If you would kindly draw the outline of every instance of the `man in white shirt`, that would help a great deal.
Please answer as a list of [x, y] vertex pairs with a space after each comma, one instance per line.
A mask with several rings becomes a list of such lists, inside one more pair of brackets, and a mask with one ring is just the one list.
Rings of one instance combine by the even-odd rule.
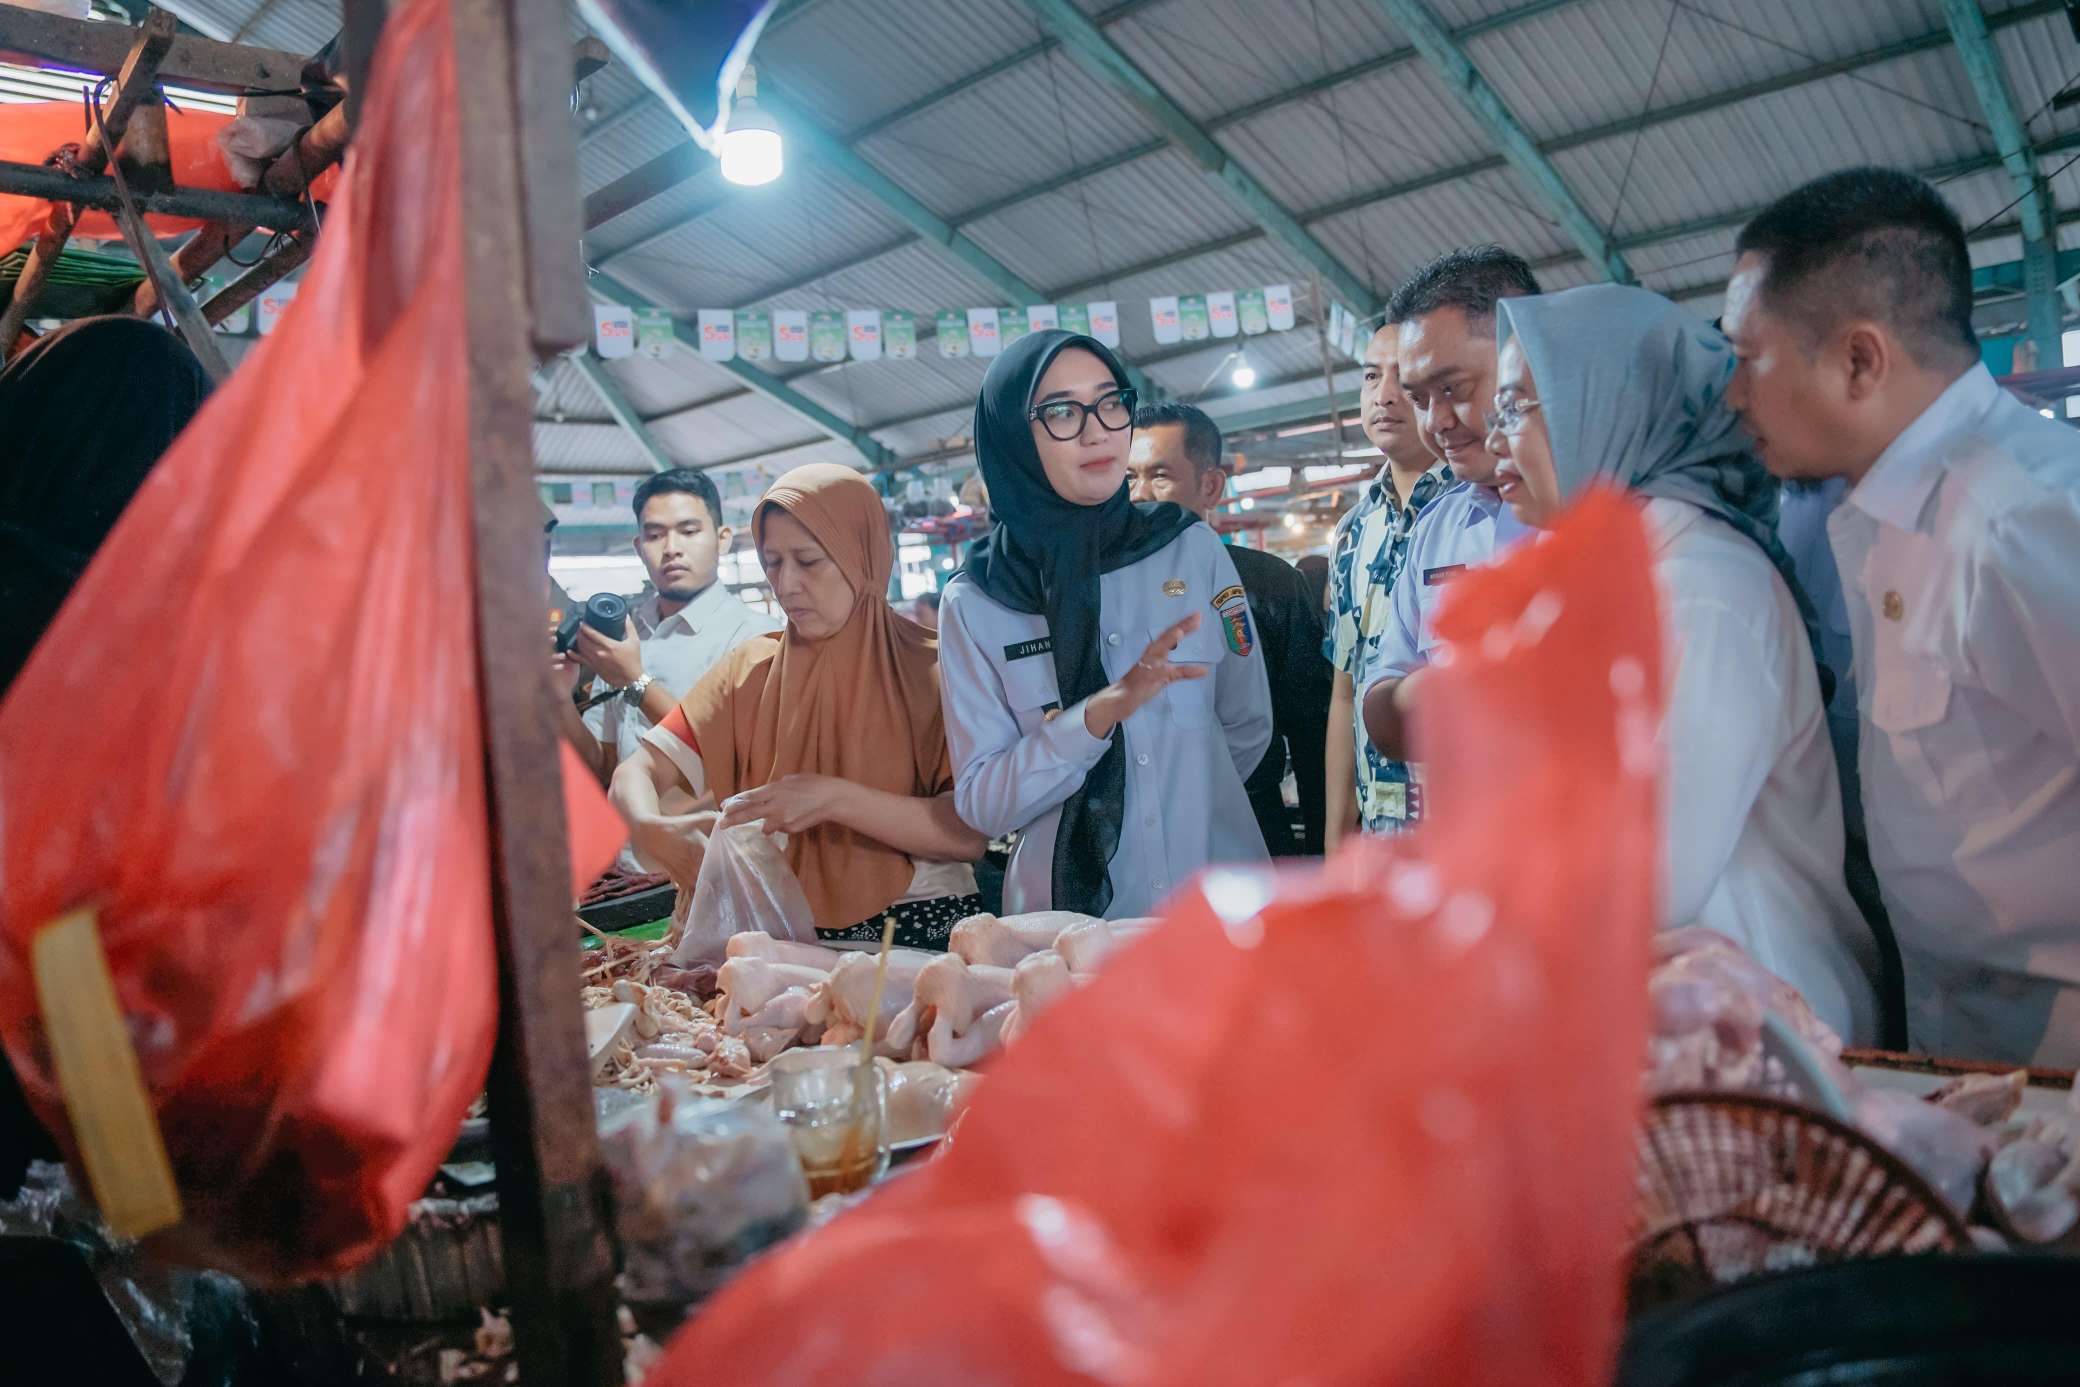
[[638, 528], [634, 546], [646, 569], [652, 592], [630, 603], [628, 633], [619, 641], [585, 625], [573, 650], [583, 664], [620, 695], [585, 713], [585, 726], [598, 745], [596, 762], [605, 775], [634, 751], [644, 733], [666, 717], [693, 685], [734, 646], [757, 634], [780, 630], [782, 622], [743, 603], [717, 577], [720, 556], [730, 550], [733, 534], [720, 520], [720, 498], [712, 479], [693, 469], [672, 469], [647, 478], [635, 492], [634, 507]]
[[1723, 323], [1741, 359], [1731, 395], [1771, 472], [1790, 479], [1844, 478], [1852, 489], [1827, 523], [1850, 621], [1859, 716], [1862, 795], [1872, 859], [1902, 952], [1911, 1044], [1933, 1055], [2074, 1067], [2080, 1055], [2080, 436], [2006, 395], [1980, 362], [1971, 317], [1971, 268], [1961, 224], [1932, 187], [1904, 172], [1864, 168], [1826, 176], [1786, 196], [1743, 229]]
[[1497, 379], [1496, 303], [1504, 298], [1538, 294], [1541, 290], [1527, 262], [1497, 246], [1481, 245], [1449, 252], [1418, 271], [1396, 289], [1387, 308], [1387, 322], [1399, 325], [1399, 380], [1431, 450], [1443, 458], [1460, 484], [1426, 509], [1414, 525], [1402, 571], [1392, 588], [1390, 615], [1374, 652], [1354, 677], [1365, 729], [1384, 758], [1404, 762], [1410, 753], [1400, 711], [1407, 705], [1404, 688], [1427, 662], [1433, 641], [1429, 620], [1444, 586], [1461, 570], [1489, 559], [1504, 539], [1523, 531], [1504, 511], [1491, 485], [1498, 462], [1487, 448], [1486, 414], [1493, 402]]

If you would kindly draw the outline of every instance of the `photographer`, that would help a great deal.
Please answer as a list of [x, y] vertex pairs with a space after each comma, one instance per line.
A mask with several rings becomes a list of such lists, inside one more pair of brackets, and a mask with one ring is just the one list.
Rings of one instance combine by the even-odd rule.
[[677, 468], [647, 478], [635, 492], [636, 547], [654, 592], [629, 603], [625, 634], [619, 640], [589, 624], [581, 626], [572, 652], [583, 666], [620, 695], [584, 712], [584, 724], [598, 748], [596, 762], [603, 782], [640, 741], [729, 650], [751, 636], [780, 629], [780, 622], [747, 606], [717, 579], [719, 559], [731, 546], [732, 532], [721, 523], [720, 498], [713, 481], [697, 470]]

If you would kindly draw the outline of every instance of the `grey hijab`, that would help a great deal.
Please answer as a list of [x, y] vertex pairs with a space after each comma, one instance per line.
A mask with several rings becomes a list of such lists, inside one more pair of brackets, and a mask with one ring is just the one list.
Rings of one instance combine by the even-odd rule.
[[1762, 548], [1789, 587], [1805, 622], [1826, 698], [1833, 682], [1822, 653], [1817, 619], [1775, 530], [1780, 486], [1752, 455], [1749, 438], [1725, 397], [1737, 364], [1730, 344], [1716, 329], [1655, 292], [1630, 286], [1603, 284], [1498, 301], [1498, 342], [1518, 341], [1528, 362], [1548, 432], [1561, 498], [1569, 502], [1599, 479], [1645, 496], [1688, 501], [1729, 524]]

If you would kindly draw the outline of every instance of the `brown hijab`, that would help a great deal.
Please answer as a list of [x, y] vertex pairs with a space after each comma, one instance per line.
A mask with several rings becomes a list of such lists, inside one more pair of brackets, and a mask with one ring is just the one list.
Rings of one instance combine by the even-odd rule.
[[[891, 610], [885, 595], [895, 556], [881, 499], [861, 473], [837, 464], [812, 464], [787, 472], [770, 489], [753, 515], [754, 542], [762, 541], [765, 520], [774, 506], [784, 510], [813, 535], [855, 591], [853, 614], [836, 634], [820, 642], [803, 639], [793, 629], [748, 640], [731, 651], [682, 701], [712, 789], [720, 800], [795, 772], [828, 775], [902, 796], [929, 797], [951, 790], [953, 778], [939, 695], [936, 640], [925, 628]], [[915, 869], [909, 856], [840, 825], [828, 824], [792, 836], [787, 853], [821, 927], [841, 929], [882, 912], [906, 893]]]

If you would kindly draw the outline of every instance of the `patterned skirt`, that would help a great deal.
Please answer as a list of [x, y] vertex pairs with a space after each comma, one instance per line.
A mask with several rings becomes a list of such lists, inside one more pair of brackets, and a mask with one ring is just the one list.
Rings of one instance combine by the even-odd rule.
[[867, 944], [878, 947], [888, 917], [893, 916], [896, 922], [894, 946], [944, 952], [947, 948], [952, 928], [958, 922], [982, 911], [981, 897], [976, 893], [899, 903], [877, 915], [840, 929], [817, 928], [818, 941], [827, 944]]

